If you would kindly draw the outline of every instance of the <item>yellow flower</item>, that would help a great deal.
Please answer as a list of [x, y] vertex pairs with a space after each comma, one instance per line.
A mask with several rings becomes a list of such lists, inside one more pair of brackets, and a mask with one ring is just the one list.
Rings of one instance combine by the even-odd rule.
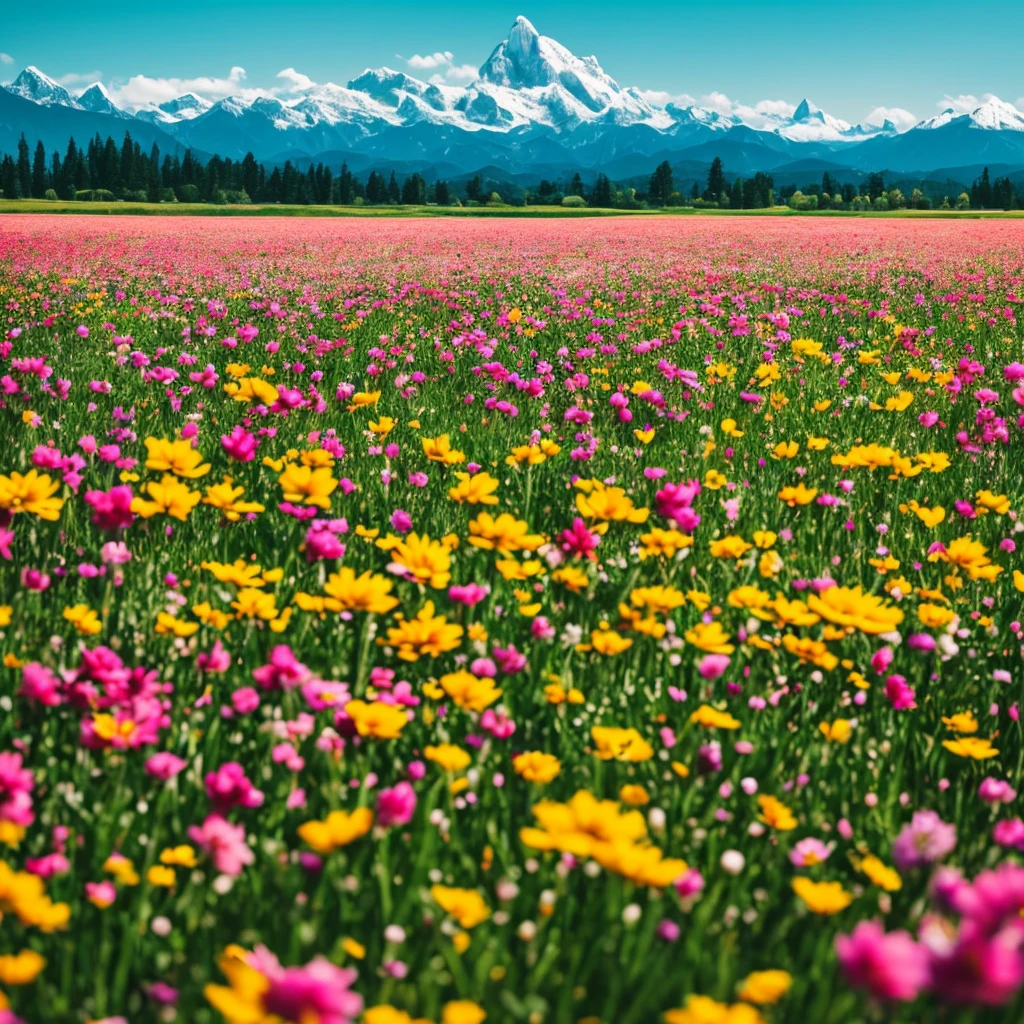
[[778, 459], [792, 459], [796, 457], [800, 449], [798, 444], [792, 440], [788, 442], [781, 442], [775, 446], [771, 453], [773, 458]]
[[480, 1024], [485, 1020], [487, 1015], [483, 1008], [474, 1002], [467, 1000], [456, 1000], [446, 1003], [443, 1008], [441, 1024]]
[[449, 434], [444, 434], [434, 438], [421, 438], [422, 447], [425, 455], [429, 461], [438, 462], [447, 465], [453, 465], [465, 462], [466, 457], [464, 453], [455, 449], [451, 448]]
[[364, 1024], [432, 1024], [424, 1018], [413, 1018], [406, 1012], [398, 1009], [388, 1004], [382, 1004], [377, 1006], [366, 1009], [362, 1019]]
[[943, 724], [952, 731], [961, 734], [972, 734], [977, 732], [979, 727], [978, 723], [972, 711], [968, 711], [955, 714], [950, 717], [942, 717]]
[[479, 472], [474, 475], [457, 471], [455, 475], [459, 483], [448, 491], [450, 500], [459, 504], [477, 505], [475, 504], [494, 505], [498, 504], [498, 498], [494, 493], [499, 485], [499, 481], [485, 472]]
[[792, 887], [797, 896], [802, 900], [813, 913], [823, 915], [834, 915], [849, 906], [853, 899], [853, 895], [845, 891], [840, 882], [815, 882], [803, 875], [793, 880]]
[[265, 506], [259, 503], [242, 501], [244, 487], [232, 487], [232, 477], [225, 476], [220, 484], [208, 486], [202, 503], [220, 509], [228, 521], [237, 522], [244, 515], [259, 513], [265, 511]]
[[308, 466], [288, 463], [278, 480], [283, 492], [284, 499], [289, 502], [299, 502], [325, 509], [330, 508], [330, 496], [339, 485], [332, 475], [330, 467], [312, 468]]
[[730, 636], [724, 630], [719, 622], [715, 621], [710, 623], [699, 622], [684, 633], [685, 641], [701, 650], [710, 653], [729, 655], [735, 651], [735, 647], [731, 642]]
[[16, 954], [0, 956], [0, 983], [12, 986], [18, 986], [31, 984], [46, 966], [46, 961], [40, 954], [30, 949], [25, 949]]
[[[253, 402], [267, 406], [273, 405], [279, 398], [279, 391], [272, 385], [263, 379], [244, 376], [236, 382], [229, 382], [224, 385], [224, 390], [234, 401], [247, 404]], [[244, 370], [245, 373], [249, 372], [250, 367], [244, 365], [232, 364], [237, 370]]]
[[416, 582], [435, 589], [446, 587], [451, 579], [450, 566], [451, 549], [443, 543], [433, 540], [425, 534], [421, 536], [414, 532], [398, 540], [386, 539], [377, 541], [377, 546], [390, 552], [392, 556], [392, 565], [401, 570], [402, 574]]
[[463, 634], [462, 626], [448, 622], [443, 615], [436, 615], [433, 601], [428, 601], [413, 619], [403, 620], [395, 627], [388, 628], [386, 640], [382, 638], [378, 639], [378, 644], [386, 644], [396, 648], [398, 657], [407, 661], [414, 661], [425, 655], [436, 657], [457, 647]]
[[876, 856], [869, 854], [860, 861], [857, 868], [877, 886], [888, 892], [898, 891], [902, 886], [902, 881], [899, 875], [894, 869], [887, 866]]
[[162, 864], [192, 868], [197, 865], [197, 861], [194, 849], [185, 843], [176, 847], [168, 848], [162, 851], [159, 859]]
[[347, 408], [349, 412], [353, 412], [358, 409], [376, 406], [381, 396], [382, 392], [378, 390], [370, 392], [357, 392], [351, 396], [351, 402]]
[[457, 921], [462, 928], [471, 929], [489, 918], [491, 911], [478, 891], [471, 889], [456, 888], [439, 885], [433, 885], [430, 891], [431, 897], [443, 910]]
[[658, 557], [673, 558], [679, 551], [693, 546], [693, 538], [675, 529], [664, 529], [656, 527], [640, 537], [640, 558]]
[[591, 632], [591, 644], [594, 650], [603, 655], [612, 656], [623, 652], [633, 645], [633, 640], [625, 637], [621, 634], [606, 627], [596, 629]]
[[346, 937], [342, 943], [342, 950], [348, 955], [356, 959], [364, 959], [366, 955], [366, 948], [360, 943], [352, 937]]
[[837, 719], [830, 723], [824, 721], [820, 723], [819, 728], [820, 731], [828, 741], [843, 744], [847, 743], [852, 735], [852, 727], [849, 720], [841, 719]]
[[708, 704], [703, 704], [692, 713], [689, 720], [693, 724], [698, 724], [706, 728], [715, 728], [729, 730], [734, 730], [740, 728], [741, 722], [728, 713], [716, 710]]
[[968, 736], [954, 740], [943, 740], [943, 747], [958, 756], [978, 760], [985, 760], [998, 756], [999, 751], [992, 747], [991, 740], [977, 737]]
[[752, 546], [738, 535], [730, 535], [710, 542], [709, 549], [711, 556], [717, 558], [740, 559]]
[[80, 635], [92, 636], [101, 632], [102, 624], [96, 612], [83, 603], [65, 608], [63, 614], [64, 619], [71, 623]]
[[392, 417], [386, 416], [381, 416], [377, 422], [370, 421], [368, 425], [370, 430], [383, 442], [396, 425], [396, 421]]
[[146, 876], [148, 883], [156, 887], [160, 887], [169, 888], [174, 886], [176, 879], [175, 874], [172, 868], [164, 865], [154, 865], [149, 868]]
[[162, 438], [147, 437], [144, 442], [148, 452], [145, 467], [150, 470], [172, 474], [177, 477], [196, 479], [209, 473], [211, 466], [207, 463], [202, 463], [202, 457], [198, 450], [192, 447], [191, 442], [183, 439], [172, 441]]
[[8, 510], [12, 513], [27, 512], [47, 521], [57, 522], [65, 500], [54, 496], [60, 487], [60, 481], [51, 480], [49, 475], [39, 473], [33, 469], [25, 474], [13, 472], [6, 476], [0, 475], [0, 508]]
[[442, 744], [435, 746], [427, 746], [424, 751], [425, 758], [437, 764], [446, 771], [451, 772], [461, 771], [468, 767], [471, 762], [471, 756], [460, 747], [452, 744]]
[[684, 1008], [667, 1010], [663, 1015], [664, 1024], [764, 1024], [764, 1019], [754, 1007], [744, 1003], [728, 1004], [720, 1003], [707, 996], [692, 994], [687, 997]]
[[458, 707], [478, 712], [482, 711], [499, 699], [503, 691], [495, 686], [493, 680], [485, 677], [480, 678], [463, 669], [444, 675], [440, 678], [440, 686]]
[[856, 630], [869, 635], [877, 635], [893, 631], [904, 619], [903, 612], [877, 596], [863, 593], [861, 586], [854, 588], [833, 586], [818, 594], [810, 594], [807, 602], [809, 609], [829, 622]]
[[622, 786], [619, 793], [619, 797], [622, 802], [630, 806], [644, 806], [650, 802], [650, 797], [642, 785], [631, 784]]
[[345, 706], [345, 712], [352, 720], [360, 736], [367, 736], [380, 739], [397, 739], [408, 720], [407, 714], [403, 707], [378, 701], [368, 702], [361, 700], [351, 700]]
[[472, 546], [486, 550], [495, 550], [506, 556], [521, 550], [534, 551], [543, 543], [543, 537], [529, 534], [529, 524], [507, 513], [502, 513], [496, 519], [486, 512], [481, 512], [469, 525], [470, 536], [468, 541]]
[[352, 568], [342, 567], [339, 571], [330, 575], [323, 589], [329, 598], [326, 602], [326, 607], [333, 611], [360, 611], [383, 614], [393, 610], [398, 604], [398, 599], [390, 595], [394, 584], [385, 577], [367, 571], [358, 576]]
[[591, 736], [596, 746], [595, 755], [602, 760], [612, 760], [632, 762], [642, 762], [650, 759], [654, 753], [653, 749], [635, 728], [623, 728], [595, 726], [591, 730]]
[[798, 822], [791, 810], [775, 797], [770, 795], [762, 795], [757, 798], [761, 810], [762, 820], [777, 831], [793, 831], [797, 826]]
[[131, 504], [131, 511], [145, 519], [158, 514], [166, 514], [185, 522], [190, 513], [201, 500], [201, 493], [191, 489], [172, 475], [166, 474], [160, 482], [148, 482], [144, 489], [149, 496], [148, 500], [139, 496], [135, 497]]
[[173, 635], [177, 637], [187, 637], [197, 633], [200, 624], [182, 620], [164, 611], [159, 611], [157, 617], [157, 621], [153, 631], [159, 635]]
[[759, 1005], [770, 1005], [776, 1003], [784, 997], [790, 989], [792, 984], [792, 976], [784, 970], [766, 970], [751, 973], [740, 985], [737, 995], [741, 1000]]
[[330, 812], [324, 820], [311, 820], [300, 826], [297, 832], [303, 841], [321, 854], [328, 854], [353, 842], [367, 833], [373, 825], [374, 815], [372, 810], [364, 807], [357, 808], [350, 813], [339, 810]]
[[636, 508], [622, 487], [607, 487], [603, 482], [596, 480], [579, 480], [574, 484], [581, 493], [577, 494], [575, 501], [577, 509], [584, 518], [602, 521], [623, 521], [635, 524], [643, 524], [649, 517], [649, 509]]
[[1011, 504], [1009, 498], [1005, 495], [998, 495], [989, 490], [979, 490], [976, 495], [977, 512], [986, 512], [991, 511], [998, 515], [1003, 515], [1010, 511]]
[[551, 754], [539, 751], [532, 751], [517, 755], [513, 760], [513, 766], [517, 774], [528, 781], [538, 783], [546, 783], [551, 781], [561, 772], [561, 764], [557, 757]]
[[794, 486], [788, 486], [781, 489], [778, 494], [778, 498], [784, 502], [790, 507], [799, 506], [805, 506], [811, 503], [818, 494], [818, 490], [813, 488], [807, 488], [802, 482]]

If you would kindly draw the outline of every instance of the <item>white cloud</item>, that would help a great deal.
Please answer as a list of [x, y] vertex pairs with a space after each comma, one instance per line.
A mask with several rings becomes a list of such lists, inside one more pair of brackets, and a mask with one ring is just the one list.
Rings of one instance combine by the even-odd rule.
[[640, 96], [649, 103], [655, 106], [664, 107], [671, 103], [680, 107], [692, 106], [697, 104], [697, 100], [692, 96], [686, 93], [676, 94], [660, 90], [638, 90]]
[[277, 79], [282, 80], [287, 83], [285, 87], [287, 91], [302, 92], [307, 91], [315, 87], [316, 83], [306, 75], [296, 71], [294, 68], [288, 67], [277, 74]]
[[958, 114], [968, 113], [976, 109], [986, 100], [993, 98], [991, 93], [986, 93], [980, 99], [972, 94], [961, 94], [954, 96], [946, 94], [942, 101], [938, 101], [936, 105], [940, 110], [951, 108]]
[[407, 65], [412, 69], [417, 70], [430, 70], [451, 65], [453, 58], [453, 54], [449, 51], [438, 51], [432, 54], [428, 54], [423, 56], [416, 54], [406, 60]]
[[912, 113], [904, 108], [879, 106], [873, 109], [865, 118], [865, 124], [880, 125], [886, 120], [890, 120], [900, 132], [908, 130], [920, 120]]
[[97, 70], [83, 73], [69, 73], [58, 77], [54, 79], [59, 84], [71, 89], [80, 86], [88, 86], [102, 79], [102, 72]]
[[415, 54], [408, 59], [396, 54], [399, 59], [404, 61], [412, 72], [434, 71], [429, 80], [432, 84], [441, 85], [448, 84], [461, 85], [475, 81], [478, 76], [478, 70], [473, 64], [454, 64], [454, 54], [450, 51], [438, 51], [424, 55]]
[[0, 52], [0, 63], [7, 65], [14, 63], [14, 58], [10, 55], [4, 52]]
[[246, 74], [245, 69], [234, 65], [226, 78], [211, 76], [200, 76], [193, 78], [154, 78], [144, 75], [135, 75], [123, 83], [113, 83], [107, 88], [116, 104], [128, 108], [137, 108], [152, 104], [158, 104], [190, 92], [215, 102], [231, 95], [250, 100], [263, 96], [272, 96], [282, 90], [253, 88], [245, 86]]

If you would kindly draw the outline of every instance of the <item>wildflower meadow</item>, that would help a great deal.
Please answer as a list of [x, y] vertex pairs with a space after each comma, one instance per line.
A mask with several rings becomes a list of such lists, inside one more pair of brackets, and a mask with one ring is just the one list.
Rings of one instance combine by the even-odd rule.
[[5, 1024], [282, 1024], [748, 1024], [1019, 1020], [1024, 1018], [1024, 743], [1020, 720], [1024, 602], [1024, 230], [1013, 222], [717, 218], [556, 221], [164, 219], [25, 216], [0, 223], [0, 1020]]

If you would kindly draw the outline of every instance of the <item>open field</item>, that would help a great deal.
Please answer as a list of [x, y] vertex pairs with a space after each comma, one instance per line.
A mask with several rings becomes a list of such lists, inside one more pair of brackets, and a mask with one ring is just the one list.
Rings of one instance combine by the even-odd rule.
[[0, 223], [0, 772], [0, 1022], [234, 1024], [738, 1024], [1013, 1021], [1024, 1019], [1024, 826], [1020, 806], [1024, 632], [1024, 228], [1011, 221], [647, 216], [550, 223], [409, 218], [263, 220], [9, 216]]
[[782, 206], [761, 210], [736, 210], [686, 207], [639, 210], [540, 206], [450, 207], [426, 206], [395, 206], [249, 205], [215, 205], [200, 203], [80, 202], [36, 200], [0, 200], [0, 214], [48, 214], [236, 217], [240, 216], [307, 217], [418, 217], [588, 218], [597, 217], [703, 216], [718, 217], [803, 217], [881, 219], [1018, 219], [1024, 216], [1024, 211], [933, 210], [864, 211], [798, 211]]

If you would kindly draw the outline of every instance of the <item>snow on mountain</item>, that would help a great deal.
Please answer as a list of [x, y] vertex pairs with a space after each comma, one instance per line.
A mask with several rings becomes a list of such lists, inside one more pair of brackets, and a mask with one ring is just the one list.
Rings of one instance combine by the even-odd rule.
[[110, 114], [117, 117], [130, 119], [132, 115], [118, 107], [112, 100], [102, 83], [96, 82], [84, 90], [77, 98], [77, 103], [82, 109], [98, 113]]
[[[810, 155], [821, 160], [841, 151], [850, 154], [850, 164], [896, 168], [959, 165], [971, 156], [964, 147], [987, 158], [1024, 151], [1024, 112], [992, 96], [967, 114], [950, 108], [901, 133], [892, 122], [852, 124], [831, 115], [804, 98], [791, 112], [744, 108], [722, 110], [671, 102], [655, 105], [636, 89], [620, 87], [593, 56], [579, 57], [520, 16], [480, 68], [478, 78], [464, 86], [427, 82], [391, 68], [367, 69], [343, 86], [329, 82], [282, 94], [229, 96], [215, 102], [191, 92], [128, 112], [120, 109], [100, 82], [89, 87], [77, 97], [37, 68], [28, 66], [6, 90], [21, 101], [65, 112], [77, 125], [76, 136], [109, 131], [110, 118], [141, 122], [170, 135], [177, 144], [237, 158], [251, 151], [261, 160], [275, 160], [287, 152], [307, 156], [347, 149], [377, 159], [441, 160], [447, 164], [480, 161], [467, 170], [487, 164], [557, 167], [566, 161], [593, 168], [608, 160], [636, 160], [661, 151], [692, 152], [692, 159], [704, 159], [717, 151], [753, 166], [760, 161]], [[32, 121], [22, 111], [5, 128], [33, 135]]]
[[4, 88], [16, 95], [44, 106], [63, 106], [75, 108], [79, 105], [67, 89], [35, 67], [30, 65], [24, 69], [12, 83]]

